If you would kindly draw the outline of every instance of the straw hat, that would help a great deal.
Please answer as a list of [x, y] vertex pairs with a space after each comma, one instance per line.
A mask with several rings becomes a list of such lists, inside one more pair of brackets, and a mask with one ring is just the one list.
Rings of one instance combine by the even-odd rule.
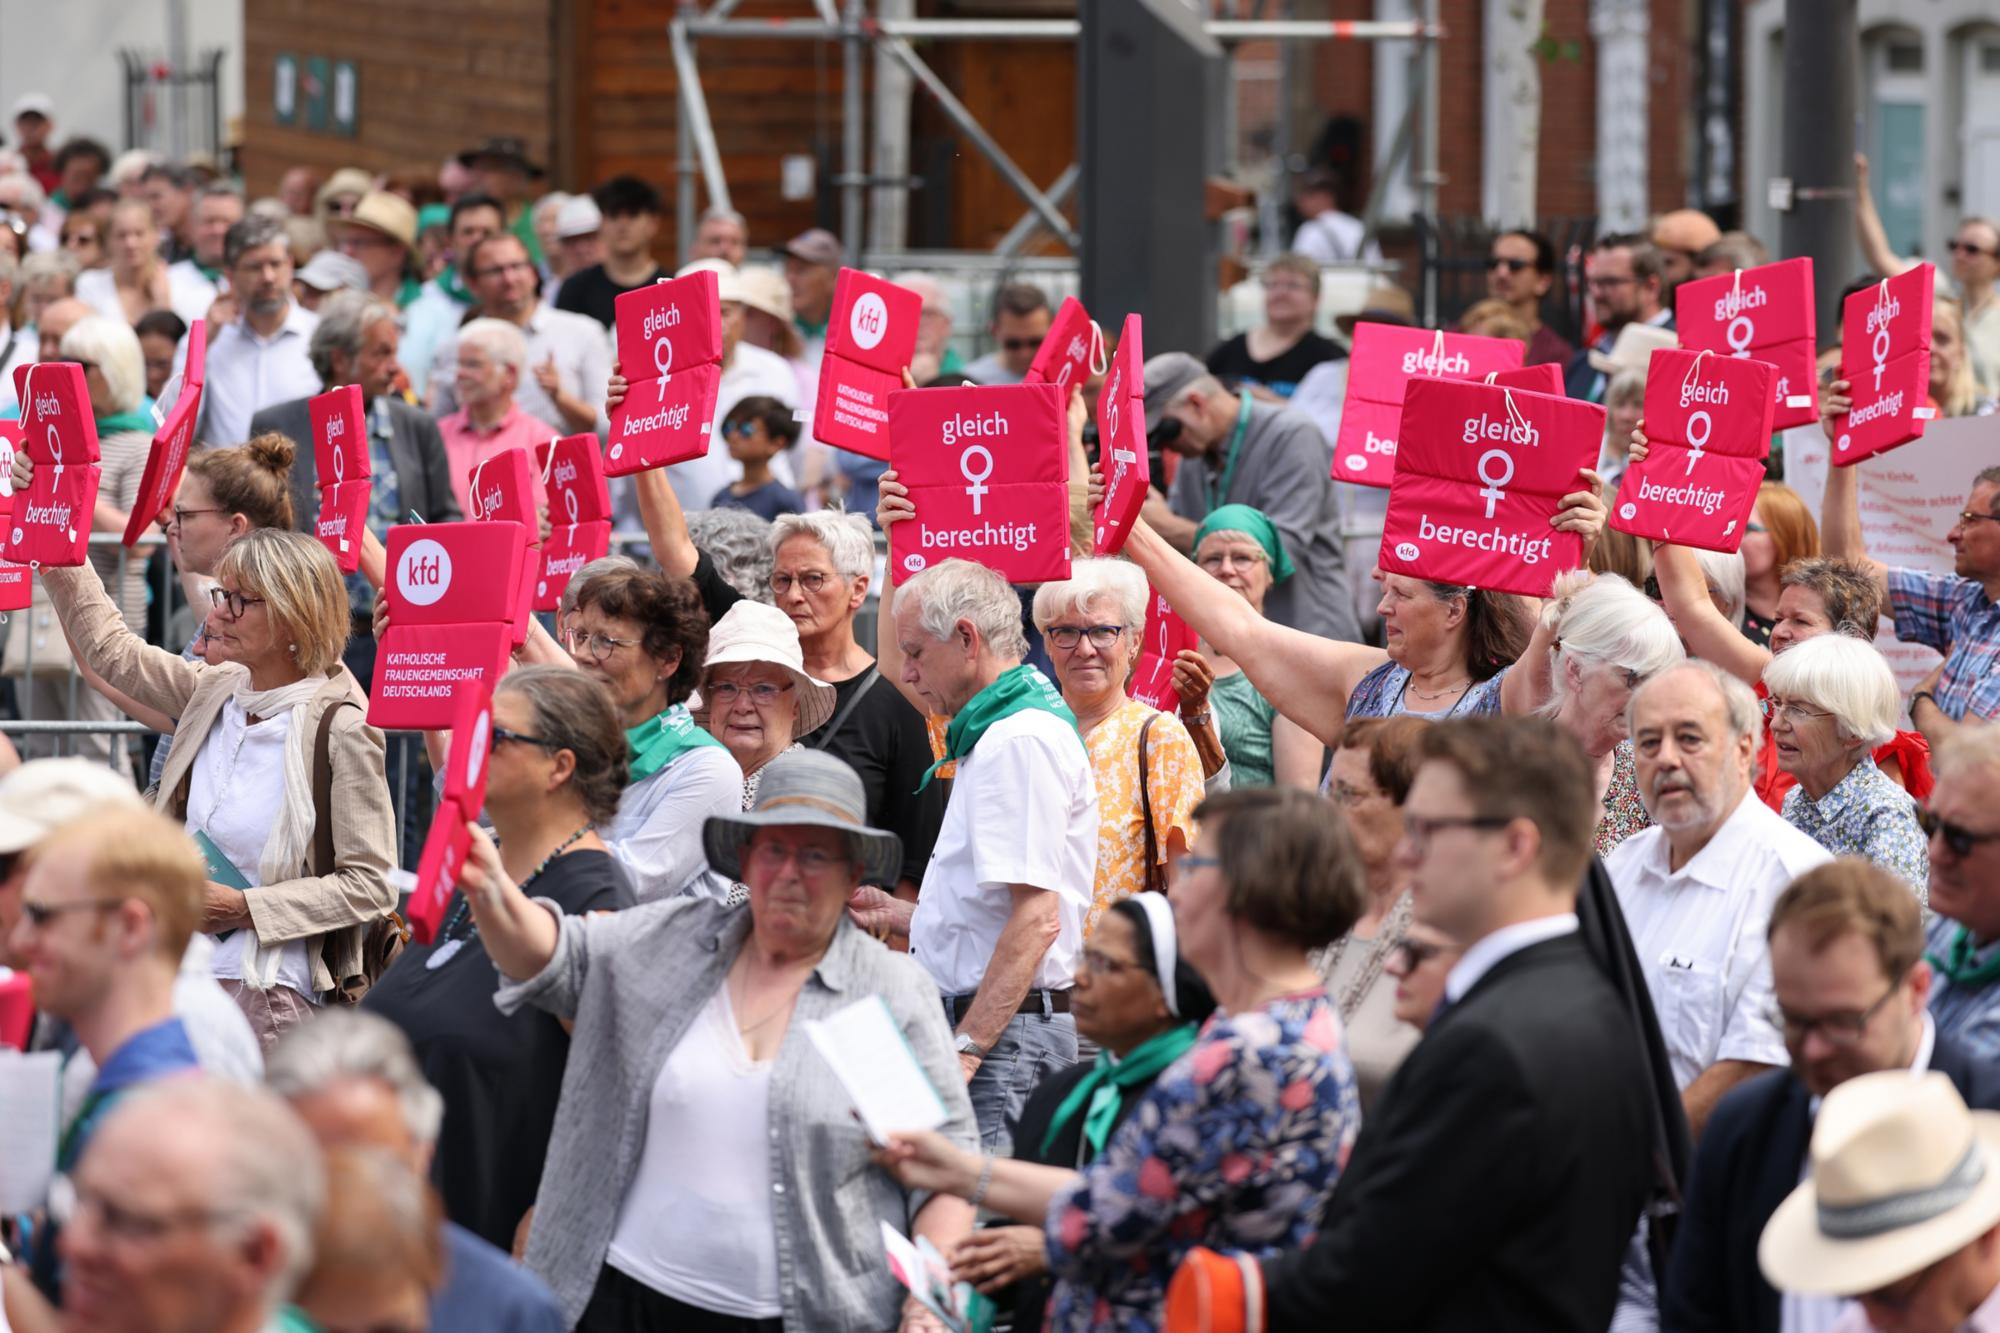
[[315, 197], [315, 209], [324, 212], [332, 198], [340, 195], [349, 194], [359, 197], [368, 194], [374, 187], [373, 177], [366, 171], [352, 166], [335, 171], [317, 191]]
[[785, 346], [779, 350], [781, 355], [794, 359], [803, 353], [803, 341], [795, 326], [790, 287], [779, 270], [765, 266], [748, 266], [737, 271], [737, 290], [742, 304], [772, 317], [785, 331]]
[[415, 207], [399, 195], [380, 190], [372, 190], [362, 196], [351, 214], [329, 217], [326, 224], [327, 231], [337, 244], [341, 234], [349, 229], [360, 228], [378, 233], [409, 249], [414, 249], [417, 232], [417, 213]]
[[708, 817], [703, 827], [703, 843], [708, 863], [715, 872], [734, 881], [742, 880], [741, 849], [755, 829], [774, 826], [804, 826], [830, 828], [847, 832], [856, 843], [865, 883], [894, 884], [902, 872], [902, 847], [896, 834], [867, 826], [865, 789], [859, 776], [846, 762], [817, 750], [801, 750], [778, 755], [765, 767], [754, 807], [744, 814]]
[[1645, 374], [1653, 350], [1678, 348], [1677, 334], [1672, 330], [1634, 322], [1620, 328], [1608, 353], [1592, 349], [1587, 356], [1591, 367], [1609, 376], [1627, 369], [1635, 369]]
[[11, 854], [27, 849], [73, 819], [99, 806], [116, 805], [143, 808], [144, 804], [130, 780], [104, 764], [80, 758], [51, 758], [28, 761], [0, 780], [0, 854]]
[[[794, 683], [798, 719], [794, 739], [808, 735], [830, 719], [838, 697], [835, 687], [810, 676], [804, 669], [803, 656], [796, 626], [787, 614], [763, 603], [746, 600], [734, 604], [711, 628], [704, 672], [717, 666], [738, 663], [761, 663], [780, 667], [790, 675]], [[705, 698], [698, 715], [705, 725], [708, 710]]]
[[1885, 1288], [1958, 1251], [2000, 1221], [2000, 1112], [1970, 1112], [1947, 1075], [1894, 1070], [1859, 1076], [1835, 1088], [1822, 1103], [1811, 1140], [1809, 1177], [1773, 1213], [1759, 1241], [1759, 1262], [1765, 1276], [1776, 1288], [1810, 1294], [1853, 1296]]

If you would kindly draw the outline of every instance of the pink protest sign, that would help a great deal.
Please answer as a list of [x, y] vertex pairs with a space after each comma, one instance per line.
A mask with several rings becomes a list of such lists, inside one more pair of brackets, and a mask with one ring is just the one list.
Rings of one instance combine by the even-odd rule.
[[1550, 527], [1564, 495], [1580, 486], [1578, 472], [1596, 461], [1604, 429], [1604, 410], [1596, 405], [1553, 396], [1453, 380], [1418, 378], [1409, 381], [1379, 563], [1384, 572], [1526, 595], [1545, 596], [1556, 574], [1582, 562], [1581, 537]]
[[502, 624], [512, 621], [519, 598], [521, 571], [526, 556], [528, 532], [522, 525], [504, 520], [392, 526], [386, 544], [391, 626], [450, 625], [483, 622]]
[[1627, 469], [1612, 505], [1609, 526], [1639, 537], [1727, 552], [1739, 549], [1764, 473], [1776, 400], [1771, 388], [1773, 368], [1763, 361], [1677, 349], [1654, 350], [1647, 374], [1644, 413], [1650, 452], [1646, 460]]
[[614, 300], [617, 346], [621, 370], [630, 383], [628, 398], [659, 397], [655, 382], [681, 370], [721, 362], [723, 352], [718, 277], [714, 271], [702, 270], [684, 277], [671, 279], [623, 293]]
[[1387, 488], [1395, 473], [1397, 434], [1407, 386], [1415, 376], [1475, 380], [1491, 372], [1520, 370], [1526, 349], [1520, 341], [1363, 322], [1355, 324], [1347, 392], [1332, 470], [1334, 479]]
[[1850, 384], [1851, 411], [1834, 419], [1833, 465], [1847, 466], [1920, 437], [1937, 412], [1929, 400], [1930, 354], [1934, 316], [1935, 267], [1926, 263], [1850, 296], [1844, 305], [1841, 377]]
[[1180, 698], [1172, 683], [1172, 672], [1175, 659], [1180, 651], [1197, 647], [1199, 637], [1172, 609], [1162, 594], [1149, 588], [1147, 620], [1142, 633], [1141, 651], [1127, 689], [1131, 697], [1163, 711], [1176, 712], [1180, 706]]
[[1144, 397], [1144, 354], [1141, 316], [1128, 315], [1100, 392], [1097, 413], [1099, 432], [1099, 464], [1104, 486], [1103, 497], [1093, 518], [1093, 553], [1099, 556], [1114, 555], [1121, 551], [1133, 524], [1137, 520], [1151, 485]]
[[624, 476], [706, 456], [720, 391], [720, 363], [705, 363], [653, 379], [644, 395], [633, 392], [612, 412], [604, 465], [607, 475]]
[[371, 476], [371, 455], [367, 435], [367, 423], [362, 391], [359, 385], [345, 385], [312, 397], [308, 403], [318, 484], [322, 486], [336, 485]]
[[1774, 430], [1817, 422], [1819, 412], [1815, 358], [1816, 326], [1812, 260], [1807, 256], [1683, 283], [1675, 292], [1677, 329], [1683, 349], [1763, 361], [1773, 366]]
[[468, 519], [480, 521], [501, 520], [517, 523], [526, 528], [530, 545], [538, 543], [540, 531], [540, 480], [525, 448], [517, 446], [503, 451], [482, 461], [473, 469], [468, 486]]
[[[32, 602], [32, 572], [28, 566], [0, 560], [0, 613], [28, 609]], [[18, 499], [10, 488], [0, 493], [0, 538], [11, 529], [11, 512]]]
[[557, 525], [543, 544], [533, 609], [537, 611], [556, 611], [569, 582], [584, 565], [607, 555], [611, 525], [609, 521], [599, 520], [570, 525]]
[[896, 583], [937, 561], [958, 556], [993, 568], [1017, 583], [1068, 577], [1068, 446], [1063, 387], [1050, 383], [1004, 386], [900, 390], [889, 397], [892, 465], [910, 490], [917, 516], [890, 529], [890, 565]]
[[914, 354], [923, 303], [919, 294], [857, 270], [843, 268], [837, 277], [812, 424], [813, 435], [822, 442], [885, 461], [889, 458], [888, 397], [902, 386], [901, 373]]
[[1564, 385], [1561, 367], [1553, 363], [1542, 363], [1509, 371], [1491, 371], [1481, 378], [1483, 383], [1499, 387], [1519, 389], [1559, 396], [1564, 395]]
[[540, 470], [551, 522], [558, 525], [611, 520], [612, 514], [600, 445], [593, 433], [560, 437], [535, 447], [535, 461]]
[[450, 734], [442, 797], [455, 804], [466, 820], [476, 819], [483, 808], [487, 779], [487, 765], [492, 739], [492, 683], [481, 681], [461, 690]]
[[407, 914], [413, 940], [420, 945], [432, 945], [443, 922], [452, 895], [463, 872], [470, 849], [469, 818], [451, 798], [444, 799], [434, 813], [430, 830], [420, 857]]
[[145, 532], [172, 504], [193, 442], [193, 434], [198, 418], [205, 370], [206, 322], [197, 318], [188, 335], [188, 349], [180, 393], [156, 433], [143, 470], [137, 498], [130, 512], [121, 542], [130, 549]]
[[96, 463], [101, 455], [83, 367], [72, 362], [50, 362], [17, 367], [14, 379], [20, 408], [20, 446], [35, 463]]
[[84, 565], [91, 520], [100, 488], [101, 468], [91, 464], [54, 465], [37, 463], [29, 489], [24, 493], [16, 493], [0, 558], [33, 567], [68, 567]]
[[313, 532], [334, 557], [342, 573], [352, 573], [357, 570], [371, 497], [372, 482], [368, 477], [339, 484], [320, 486], [320, 505]]
[[1093, 374], [1105, 370], [1103, 333], [1076, 297], [1065, 297], [1026, 374], [1026, 383], [1054, 383], [1074, 394]]
[[506, 669], [512, 648], [510, 624], [498, 621], [451, 624], [405, 624], [392, 621], [380, 640], [367, 717], [368, 724], [388, 729], [439, 730], [451, 726], [460, 695], [469, 683], [495, 684]]

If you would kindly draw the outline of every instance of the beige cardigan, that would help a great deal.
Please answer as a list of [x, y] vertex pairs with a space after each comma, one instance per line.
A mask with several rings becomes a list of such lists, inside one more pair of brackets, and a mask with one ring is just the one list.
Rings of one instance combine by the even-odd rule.
[[[397, 897], [386, 877], [396, 858], [396, 827], [386, 774], [383, 732], [365, 724], [366, 696], [351, 673], [341, 666], [312, 700], [308, 724], [315, 735], [324, 710], [347, 698], [360, 706], [337, 713], [328, 740], [333, 775], [331, 820], [336, 868], [330, 876], [311, 875], [309, 862], [299, 865], [299, 877], [260, 886], [245, 895], [253, 927], [262, 946], [304, 940], [312, 962], [314, 990], [324, 993], [360, 971], [365, 928], [394, 909]], [[95, 573], [85, 568], [48, 568], [40, 575], [80, 655], [106, 682], [141, 703], [178, 718], [176, 740], [162, 776], [154, 807], [179, 818], [171, 802], [227, 702], [243, 679], [242, 666], [193, 664], [171, 651], [149, 645], [128, 629]]]

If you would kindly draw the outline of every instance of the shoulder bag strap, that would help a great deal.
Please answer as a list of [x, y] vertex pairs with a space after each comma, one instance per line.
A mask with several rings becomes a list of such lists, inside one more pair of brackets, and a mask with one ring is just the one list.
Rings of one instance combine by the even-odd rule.
[[1143, 854], [1144, 858], [1142, 884], [1145, 890], [1163, 890], [1162, 876], [1158, 862], [1158, 852], [1149, 787], [1149, 732], [1161, 714], [1152, 711], [1142, 724], [1138, 744], [1139, 784], [1143, 830]]
[[841, 708], [825, 726], [819, 729], [807, 743], [813, 749], [824, 750], [841, 730], [863, 699], [881, 680], [878, 667], [871, 664], [864, 678]]
[[337, 714], [342, 708], [357, 707], [352, 700], [342, 699], [327, 707], [322, 713], [318, 725], [312, 758], [312, 790], [315, 820], [313, 873], [322, 877], [333, 873], [336, 865], [331, 809], [333, 773], [330, 749], [330, 733]]

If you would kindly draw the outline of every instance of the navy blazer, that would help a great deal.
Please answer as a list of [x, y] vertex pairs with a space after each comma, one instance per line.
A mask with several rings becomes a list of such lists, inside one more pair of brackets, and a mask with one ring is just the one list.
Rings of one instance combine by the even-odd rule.
[[[1660, 1292], [1661, 1333], [1780, 1333], [1780, 1295], [1764, 1279], [1757, 1260], [1758, 1241], [1775, 1208], [1802, 1182], [1811, 1134], [1811, 1094], [1788, 1068], [1761, 1074], [1727, 1093], [1717, 1104], [1698, 1144], [1672, 1260]], [[2000, 1110], [1991, 1080], [1978, 1075], [1964, 1052], [1939, 1032], [1929, 1067], [1950, 1077], [1970, 1106]]]

